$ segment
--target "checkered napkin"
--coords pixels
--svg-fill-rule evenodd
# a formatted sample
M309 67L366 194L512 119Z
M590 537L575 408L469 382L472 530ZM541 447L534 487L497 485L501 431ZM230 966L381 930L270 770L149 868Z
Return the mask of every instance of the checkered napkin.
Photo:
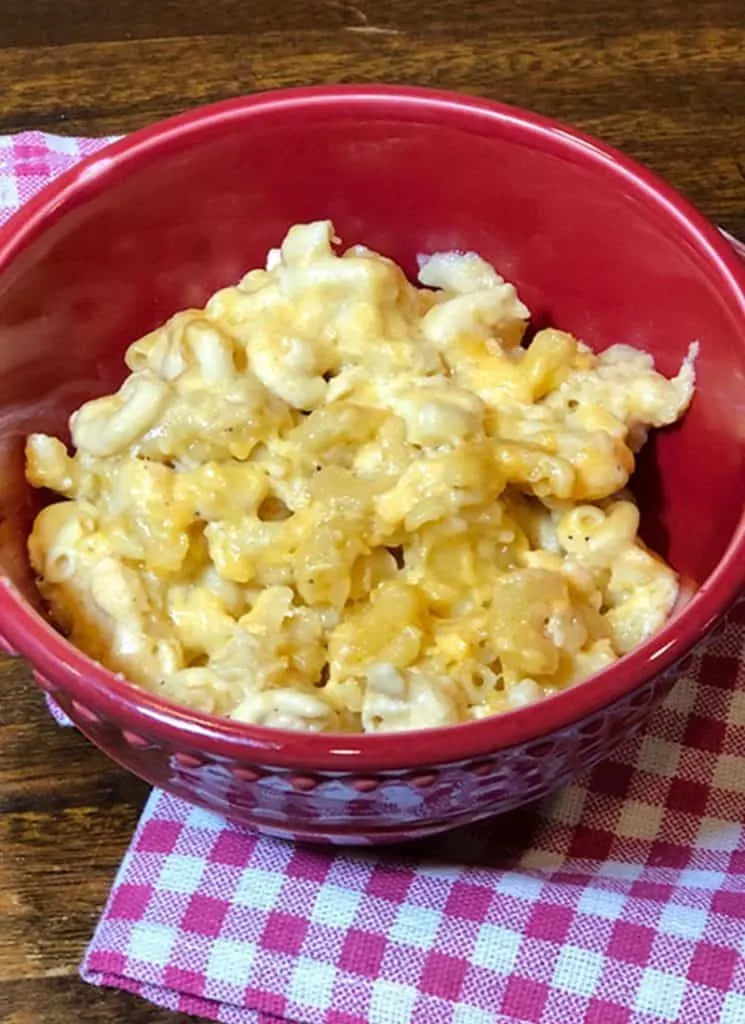
M365 852L303 848L257 835L155 790L149 800L83 962L82 977L93 984L123 988L180 1012L237 1024L545 1024L745 1024L745 606L741 604L640 736L588 775L541 804L407 848ZM102 145L102 140L76 140L29 133L0 140L0 220L57 173Z

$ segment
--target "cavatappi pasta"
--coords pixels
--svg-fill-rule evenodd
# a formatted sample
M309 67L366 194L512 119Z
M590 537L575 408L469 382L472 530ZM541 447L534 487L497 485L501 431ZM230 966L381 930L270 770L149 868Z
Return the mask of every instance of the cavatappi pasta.
M204 309L183 311L127 350L129 375L117 394L89 401L71 417L72 456L60 439L34 433L27 441L27 480L63 496L40 512L29 540L30 558L52 616L76 646L144 688L200 710L269 726L331 731L402 730L461 722L529 704L611 664L662 627L679 595L676 574L638 539L639 513L626 487L648 428L670 425L683 414L693 395L695 346L673 380L656 373L651 355L618 344L597 355L570 334L548 328L521 346L529 314L511 285L475 254L441 253L422 259L417 288L395 263L359 245L338 255L330 221L294 226L266 264L213 296Z

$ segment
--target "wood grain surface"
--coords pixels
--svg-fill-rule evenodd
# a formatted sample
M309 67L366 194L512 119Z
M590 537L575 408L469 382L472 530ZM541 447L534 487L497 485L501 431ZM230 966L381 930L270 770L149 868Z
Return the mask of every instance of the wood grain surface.
M67 134L101 134L127 131L195 105L262 89L303 84L386 81L444 87L504 100L574 123L639 158L667 178L707 214L734 234L745 236L745 2L741 0L504 0L303 0L105 0L0 0L0 134L31 128ZM123 993L96 990L78 980L77 967L147 793L145 785L122 772L73 731L54 726L23 662L0 658L0 1020L9 1024L170 1023L183 1019Z

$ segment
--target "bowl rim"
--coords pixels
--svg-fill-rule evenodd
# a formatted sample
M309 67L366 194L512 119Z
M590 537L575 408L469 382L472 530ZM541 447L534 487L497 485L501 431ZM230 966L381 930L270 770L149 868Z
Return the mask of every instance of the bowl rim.
M29 659L33 668L78 704L127 731L180 750L186 747L216 759L326 772L395 771L482 758L509 747L546 738L558 730L573 728L587 717L634 693L683 658L705 635L738 596L745 584L745 515L741 512L739 523L718 565L692 598L654 637L607 669L534 705L467 723L407 732L403 744L396 733L366 734L308 733L246 724L185 708L138 688L73 647L23 597L7 576L0 577L0 628L11 648ZM463 129L497 125L501 134L526 140L614 174L618 181L678 225L681 236L704 257L718 277L731 307L739 310L745 326L745 265L727 239L675 189L641 164L607 144L561 122L507 104L470 95L419 87L351 84L265 91L198 107L153 124L109 143L48 184L0 227L0 270L4 269L36 237L105 184L108 175L198 137L203 130L301 108L351 112L364 104L386 106L388 115L417 120L457 116Z

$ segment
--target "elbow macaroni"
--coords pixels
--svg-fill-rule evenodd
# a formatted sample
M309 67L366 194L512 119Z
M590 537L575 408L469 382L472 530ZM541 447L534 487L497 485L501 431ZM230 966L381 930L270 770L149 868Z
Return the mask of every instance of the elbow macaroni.
M266 264L211 298L204 310L183 311L127 350L129 376L116 394L88 402L71 417L72 456L57 438L31 434L26 447L28 481L66 498L39 513L29 540L30 558L52 616L78 647L141 686L197 709L269 726L324 731L376 731L441 726L524 706L600 670L650 637L670 615L678 595L677 577L638 540L639 513L625 489L647 430L681 418L693 395L695 345L675 378L656 372L651 356L620 344L597 355L566 332L548 328L521 346L529 313L512 287L476 254L440 253L420 261L420 288L409 283L397 265L360 245L338 255L330 221L294 226Z

